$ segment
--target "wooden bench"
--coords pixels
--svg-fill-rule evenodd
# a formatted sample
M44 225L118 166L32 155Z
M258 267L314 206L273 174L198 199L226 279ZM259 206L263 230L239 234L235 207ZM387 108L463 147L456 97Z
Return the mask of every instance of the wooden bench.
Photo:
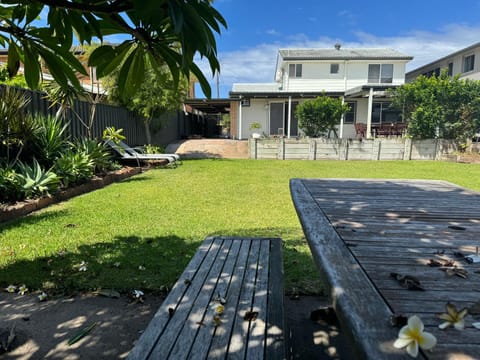
M201 245L187 267L130 353L128 359L218 359L222 358L243 359L285 359L285 344L283 302L283 274L281 244L281 239L240 238L228 237L208 237ZM215 312L223 304L223 314Z

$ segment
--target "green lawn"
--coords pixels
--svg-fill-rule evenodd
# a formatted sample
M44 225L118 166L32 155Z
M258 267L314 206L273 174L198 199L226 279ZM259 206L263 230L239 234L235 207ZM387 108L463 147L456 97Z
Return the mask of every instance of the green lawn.
M19 220L0 225L0 286L25 283L31 289L43 289L60 293L101 288L112 288L123 291L134 289L150 291L163 291L172 286L205 236L213 234L283 237L284 241L284 263L286 275L286 287L289 292L321 293L322 289L289 194L289 179L294 177L443 179L476 190L480 190L480 165L435 162L285 161L221 160L192 160L175 169L155 169L113 185L50 207ZM81 261L86 262L86 271L78 271Z

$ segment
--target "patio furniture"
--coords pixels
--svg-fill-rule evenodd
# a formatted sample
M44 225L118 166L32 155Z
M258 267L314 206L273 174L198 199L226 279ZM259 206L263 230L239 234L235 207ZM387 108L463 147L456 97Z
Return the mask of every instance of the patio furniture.
M354 124L356 133L356 137L364 138L366 133L366 128L367 130L366 124L362 123L356 123Z
M417 314L425 325L425 330L435 336L438 342L431 352L426 351L419 354L420 359L478 359L480 348L478 330L473 325L475 317L466 317L464 331L442 330L437 326L443 322L436 314L445 313L448 301L460 308L473 308L478 301L478 274L480 263L468 263L468 258L477 253L480 227L480 194L444 181L422 180L292 179L290 185L292 198L314 260L331 292L332 301L345 334L354 346L359 359L409 359L405 349L396 349L393 345L401 326L393 326L400 316L409 317ZM401 282L405 278L418 280L422 291L412 289L407 282Z
M282 252L281 238L222 237L216 236L205 239L128 356L127 360L166 359L270 359L281 360L286 359L284 318Z
M119 155L121 160L128 161L136 161L138 166L140 166L140 162L149 161L166 161L167 165L171 165L176 166L178 154L143 154L136 151L132 148L123 143L121 143L125 145L121 147L120 143L117 143L111 140L106 140L105 143L109 146Z
M119 141L118 144L121 147L131 154L135 155L136 154L143 156L147 155L150 156L165 156L172 157L178 162L180 161L180 157L178 154L170 153L169 154L165 153L149 154L144 153L144 148L142 147L131 147L122 141Z

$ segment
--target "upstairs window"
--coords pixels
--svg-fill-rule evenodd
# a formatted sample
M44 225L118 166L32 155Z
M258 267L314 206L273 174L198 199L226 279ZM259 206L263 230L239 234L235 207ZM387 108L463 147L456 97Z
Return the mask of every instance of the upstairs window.
M369 64L368 73L368 83L393 83L393 64Z
M448 76L452 76L453 74L453 62L449 62L451 63L448 63Z
M473 71L474 69L475 55L474 54L464 57L463 70L464 74L466 72Z
M339 64L337 63L333 63L331 64L330 65L330 74L338 74L339 72Z
M301 78L302 76L302 64L289 64L289 77L292 78Z

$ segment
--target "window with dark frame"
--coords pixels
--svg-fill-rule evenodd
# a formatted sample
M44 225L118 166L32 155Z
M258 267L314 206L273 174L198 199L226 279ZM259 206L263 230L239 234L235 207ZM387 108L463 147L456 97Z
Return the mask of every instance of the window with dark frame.
M372 109L372 124L393 123L403 122L402 121L401 111L393 108L390 105L392 104L389 102L374 102Z
M393 64L369 64L368 71L368 83L393 83Z
M472 55L466 56L464 58L463 70L464 74L466 72L473 71L474 69L475 56L473 53Z
M330 65L330 74L338 74L339 72L339 64L337 63L333 63L331 64Z
M355 122L356 116L356 102L346 102L350 109L344 116L344 123L347 124L352 124Z
M449 62L451 63L448 63L448 76L452 76L453 74L453 62Z
M292 78L301 78L302 76L302 64L289 64L289 77Z

